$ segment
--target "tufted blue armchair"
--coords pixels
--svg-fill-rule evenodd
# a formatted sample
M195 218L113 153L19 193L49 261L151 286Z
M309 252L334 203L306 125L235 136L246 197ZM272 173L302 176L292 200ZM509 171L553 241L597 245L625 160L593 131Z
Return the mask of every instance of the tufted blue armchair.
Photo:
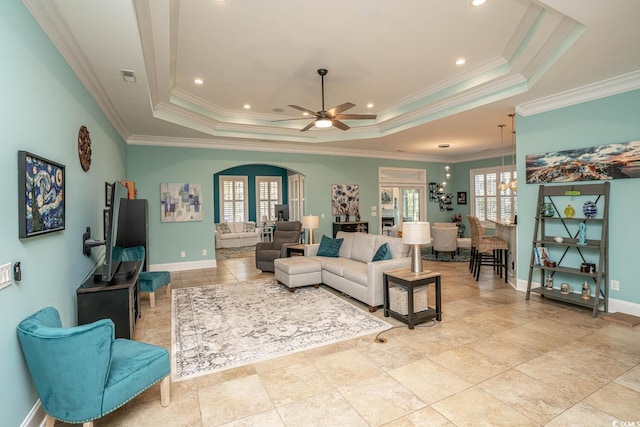
M84 423L84 427L93 427L93 421L115 410L157 382L161 381L161 404L166 407L170 401L170 358L167 350L157 346L125 339L114 339L114 325L111 320L105 319L81 326L62 328L58 311L52 307L46 307L27 318L18 325L17 332L31 377L46 414L46 427L53 426L56 419L68 423Z

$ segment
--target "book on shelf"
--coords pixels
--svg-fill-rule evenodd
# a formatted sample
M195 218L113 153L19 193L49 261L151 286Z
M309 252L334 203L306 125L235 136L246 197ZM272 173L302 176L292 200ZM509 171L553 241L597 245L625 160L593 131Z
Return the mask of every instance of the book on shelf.
M549 259L549 255L546 247L534 247L534 257L536 265L540 265L541 266L545 264L545 261Z

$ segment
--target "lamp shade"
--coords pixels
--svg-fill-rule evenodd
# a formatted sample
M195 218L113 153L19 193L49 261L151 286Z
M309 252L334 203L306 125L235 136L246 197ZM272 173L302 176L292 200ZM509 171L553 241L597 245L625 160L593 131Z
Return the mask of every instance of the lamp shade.
M309 229L315 229L319 228L319 216L314 216L308 215L310 216L303 216L302 221L302 228Z
M408 244L426 244L431 242L430 229L430 222L403 222L402 237L403 243Z
M319 128L328 128L332 126L332 122L330 119L326 118L320 118L322 119L317 119L315 122L315 126Z

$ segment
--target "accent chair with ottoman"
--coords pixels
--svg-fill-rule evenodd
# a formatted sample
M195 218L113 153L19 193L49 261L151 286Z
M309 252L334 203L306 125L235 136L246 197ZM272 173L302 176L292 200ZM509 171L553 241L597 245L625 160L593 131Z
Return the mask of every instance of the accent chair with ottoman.
M261 242L256 245L255 258L255 262L256 268L266 272L275 272L275 268L274 263L275 259L287 257L287 246L299 243L301 236L301 229L302 225L300 221L280 221L275 223L275 229L272 242Z
M170 356L166 348L126 339L114 339L115 327L111 319L103 319L92 323L63 329L58 311L52 307L45 307L24 320L17 326L17 332L27 366L46 415L45 427L53 427L56 419L65 423L76 424L83 423L84 427L93 427L93 420L100 418L122 406L153 385L160 381L161 405L168 406L170 402Z

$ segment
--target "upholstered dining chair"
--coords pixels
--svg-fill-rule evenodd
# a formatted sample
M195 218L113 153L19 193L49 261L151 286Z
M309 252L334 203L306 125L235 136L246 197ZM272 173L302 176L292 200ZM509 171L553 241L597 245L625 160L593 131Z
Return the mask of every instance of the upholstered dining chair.
M71 424L83 423L83 427L93 427L93 421L115 410L160 380L161 404L166 407L170 402L170 359L168 351L162 347L126 339L114 339L115 325L110 319L103 319L92 323L63 329L58 311L52 307L46 307L23 320L16 329L24 356L36 390L46 413L46 427L53 427L56 419Z
M431 233L432 241L432 250L435 254L436 261L438 258L439 252L449 252L453 260L457 248L457 237L458 231L454 223L454 227L432 227Z
M138 288L139 292L149 294L150 307L155 308L155 291L166 286L165 291L168 299L171 295L171 276L169 271L143 271L139 274L138 283ZM114 251L114 257L120 261L144 261L146 255L144 246L137 246L135 247L125 248L117 247Z
M261 242L256 245L255 259L256 267L262 271L275 272L274 260L278 258L287 258L286 249L288 245L299 243L301 236L301 222L297 221L279 221L275 223L275 229L272 242Z

